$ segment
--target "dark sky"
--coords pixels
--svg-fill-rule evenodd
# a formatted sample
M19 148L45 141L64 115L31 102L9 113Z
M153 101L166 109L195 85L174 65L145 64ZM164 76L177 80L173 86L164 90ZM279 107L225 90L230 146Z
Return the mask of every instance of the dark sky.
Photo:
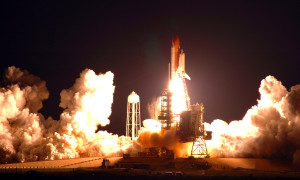
M192 103L203 102L205 107L205 121L209 122L218 118L228 121L242 119L247 110L257 103L259 96L258 90L261 80L268 75L273 75L288 88L299 83L300 79L300 39L299 35L300 29L300 1L199 1L150 1L146 3L142 1L87 1L78 2L70 1L44 1L7 1L1 4L1 54L0 67L1 74L9 66L13 65L26 70L46 81L50 94L50 99L44 102L44 107L41 111L46 117L51 116L58 120L62 109L58 107L60 99L60 91L72 86L82 70L86 68L92 69L97 73L104 73L109 70L115 74L114 83L116 87L110 125L104 129L117 134L125 134L127 96L134 90L140 95L141 103L142 119L148 118L146 105L155 97L159 96L162 89L167 87L167 74L172 36L177 35L181 38L181 47L186 53L186 72L192 79L188 84L189 91Z

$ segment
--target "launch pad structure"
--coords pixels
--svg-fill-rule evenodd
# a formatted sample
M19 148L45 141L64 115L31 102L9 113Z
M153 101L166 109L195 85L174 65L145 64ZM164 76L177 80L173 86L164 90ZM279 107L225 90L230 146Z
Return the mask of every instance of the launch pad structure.
M161 125L161 129L163 133L172 128L176 128L176 135L182 143L192 142L193 143L190 155L198 157L209 157L206 145L206 141L212 138L212 131L206 131L203 122L203 118L204 108L203 104L197 104L191 105L186 83L186 79L190 80L190 78L185 71L185 54L181 48L180 50L180 42L177 35L172 41L171 52L171 62L169 65L169 88L161 91L160 104L160 114L157 118ZM140 105L140 100L138 95L133 91L128 97L126 128L126 136L131 137L133 141L138 136L138 132L141 128ZM174 157L174 151L173 153L165 147L152 147L144 149L144 152L139 152L138 157L150 156L149 157L155 156ZM171 83L175 83L179 83L180 89L180 108L176 112L173 108L175 91L171 87Z
M186 110L181 112L180 114L176 114L172 109L173 101L172 97L173 93L168 89L162 90L161 95L161 110L160 114L158 118L161 124L161 128L167 130L172 127L176 128L176 133L179 137L181 142L193 142L193 144L191 152L191 156L209 157L206 145L206 140L211 140L212 136L212 131L206 131L203 122L203 118L204 108L203 104L198 104L190 105L190 100L186 84L186 79L190 80L190 78L185 72L185 56L184 52L180 48L180 41L177 35L172 41L171 54L171 67L169 64L169 81L175 80L175 78L179 79L183 84Z

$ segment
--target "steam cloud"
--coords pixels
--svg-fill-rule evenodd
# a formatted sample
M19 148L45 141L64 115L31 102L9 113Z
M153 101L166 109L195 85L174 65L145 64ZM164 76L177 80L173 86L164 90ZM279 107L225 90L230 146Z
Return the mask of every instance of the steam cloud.
M109 117L111 113L111 107L113 100L114 87L113 82L113 73L109 72L97 75L91 70L85 69L72 87L68 89L62 90L60 107L64 108L59 120L53 120L50 116L47 120L38 112L42 107L42 101L49 97L49 93L46 87L46 82L35 76L12 66L7 69L0 90L0 163L58 159L90 156L119 155L124 152L131 153L149 147L165 147L175 151L175 156L184 156L190 152L191 144L180 143L176 135L175 129L171 129L162 133L157 130L157 125L150 120L143 121L145 125L136 141L131 141L128 137L114 135L106 131L99 131L95 133L98 125L105 126L110 123ZM262 80L259 90L261 96L256 105L249 109L241 121L233 121L228 124L221 120L214 120L211 124L205 123L206 130L213 130L213 139L207 142L209 154L214 157L248 157L281 158L291 159L295 163L300 163L300 85L293 86L289 91L276 79L271 75ZM156 98L147 108L153 113L153 119L157 116Z
M289 92L274 76L267 76L261 83L259 90L261 96L256 105L249 109L242 120L238 121L232 121L228 123L219 119L213 121L211 124L205 123L205 129L213 131L212 140L206 141L209 153L211 157L245 157L268 158L286 159L291 160L296 164L300 164L300 85L292 86ZM181 143L177 137L174 128L164 133L160 132L154 132L146 128L141 133L138 140L145 147L166 147L175 151L175 156L184 156L191 151L191 144L187 143ZM156 109L158 104L154 99L147 107L151 117L157 117L156 111L150 109Z
M168 130L161 131L161 124L157 120L151 119L147 119L143 121L144 129L143 127L141 131L140 132L138 139L136 140L139 145L143 148L148 148L155 147L166 148L169 150L173 150L174 152L175 157L183 157L187 156L190 151L191 145L191 143L184 143L180 142L180 140L176 135L176 127L172 127Z
M213 141L207 141L208 148L212 156L223 157L251 157L270 158L291 159L295 163L300 163L300 85L292 86L289 92L274 76L268 76L261 81L261 85L259 91L261 95L258 104L249 109L242 120L238 121L233 121L228 124L221 120L215 120L210 124L205 124L206 129L213 131Z
M8 68L5 74L3 86L0 90L0 162L19 162L41 160L49 160L67 158L72 158L86 156L95 156L112 155L124 152L131 146L131 140L123 136L114 135L105 131L95 132L98 124L104 126L110 123L108 118L111 113L111 105L113 101L114 86L113 83L113 73L109 72L105 74L96 75L92 70L87 69L82 72L72 87L61 92L61 100L60 107L65 109L61 115L59 121L50 118L46 119L37 111L42 108L42 101L49 97L49 93L46 87L46 82L37 77L30 74L26 71L22 71L18 68L13 66Z

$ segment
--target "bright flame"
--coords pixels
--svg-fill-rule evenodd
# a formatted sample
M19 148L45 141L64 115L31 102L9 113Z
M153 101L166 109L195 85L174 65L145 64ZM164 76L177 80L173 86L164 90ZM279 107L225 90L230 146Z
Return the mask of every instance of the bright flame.
M147 119L143 121L143 124L144 128L152 132L156 132L159 133L161 129L161 123L159 121L152 119Z
M187 110L188 108L186 102L186 96L185 92L184 83L183 79L178 77L174 77L176 78L170 81L169 90L173 93L172 98L172 110L174 114L179 114L183 111Z

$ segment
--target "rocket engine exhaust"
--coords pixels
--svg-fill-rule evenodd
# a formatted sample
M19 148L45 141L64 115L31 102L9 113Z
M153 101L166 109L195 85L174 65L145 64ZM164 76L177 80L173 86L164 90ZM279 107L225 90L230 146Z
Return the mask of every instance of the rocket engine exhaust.
M136 153L146 147L164 147L174 151L176 156L185 156L191 152L192 143L182 143L177 133L176 124L180 124L180 114L185 111L183 119L190 119L189 116L202 114L198 112L187 112L190 110L188 93L184 81L189 78L185 71L185 57L184 52L180 50L179 37L172 41L171 54L170 82L168 91L173 103L167 108L171 119L169 128L161 130L164 125L156 120L144 120L145 125L139 133L138 139L132 141L129 137L115 135L106 131L95 132L97 125L105 126L110 123L111 108L115 86L113 82L114 75L111 71L98 75L90 69L85 69L76 80L73 86L68 89L62 90L60 106L64 109L59 120L55 120L50 117L46 119L39 111L43 106L42 102L48 98L49 94L45 81L27 72L13 66L8 68L4 75L4 79L0 89L0 163L61 159L91 156L119 156L124 153ZM206 142L208 152L211 157L245 157L289 159L295 163L300 165L300 85L296 85L287 90L278 79L272 76L267 76L261 83L259 90L260 96L258 103L249 109L241 120L228 123L221 120L215 120L210 124L204 122L203 129L212 131L212 140ZM152 112L157 116L157 106L149 106L150 109L155 108ZM190 128L188 120L183 128ZM200 108L196 105L195 109ZM201 130L197 133L202 134Z
M90 156L117 155L128 150L132 144L131 140L123 136L114 135L105 131L99 131L95 133L98 124L104 126L110 123L109 118L111 111L111 106L113 99L114 88L113 81L113 73L109 72L97 75L91 70L87 69L83 71L72 88L61 91L61 101L60 106L65 109L61 115L59 121L54 120L50 117L45 120L42 114L37 112L42 106L42 101L48 98L49 93L46 87L46 83L39 78L30 74L26 71L22 71L18 68L11 66L6 72L4 81L6 85L0 89L0 163L60 159Z
M248 157L265 158L288 159L298 164L300 163L300 145L299 141L300 133L300 107L299 103L300 95L300 85L292 86L289 92L274 76L268 76L262 80L259 90L261 96L258 102L258 104L249 109L242 120L236 121L232 121L228 124L221 120L215 120L210 124L205 124L207 129L211 129L213 132L213 139L207 143L211 155L217 157Z

